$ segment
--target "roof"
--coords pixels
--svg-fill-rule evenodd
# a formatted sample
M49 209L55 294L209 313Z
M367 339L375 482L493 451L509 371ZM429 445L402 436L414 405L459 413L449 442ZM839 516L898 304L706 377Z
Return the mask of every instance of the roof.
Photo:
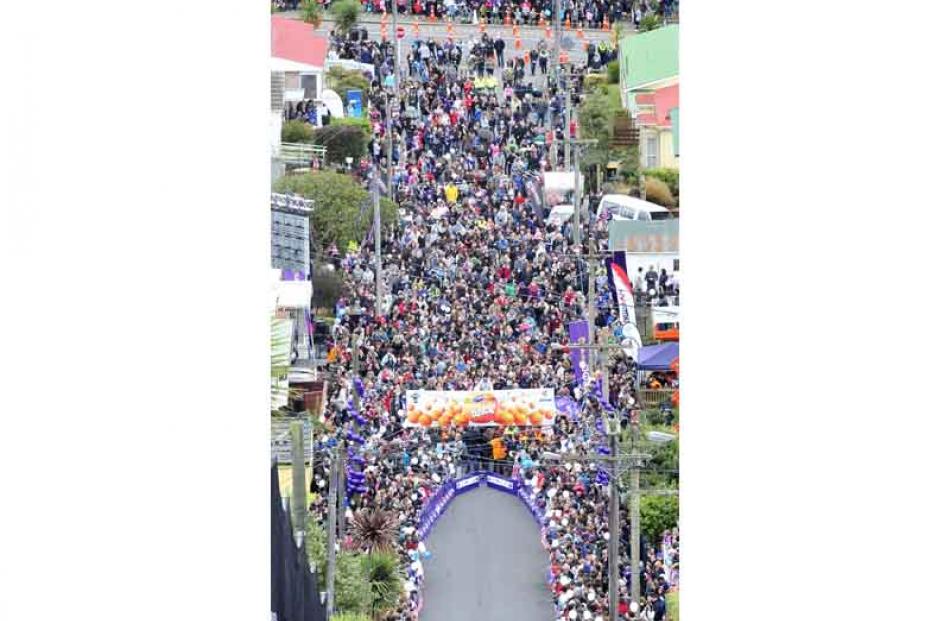
M636 101L639 109L642 105L647 109L638 115L638 120L641 124L666 128L672 128L673 122L670 111L679 107L679 86L678 81L676 84L648 93L637 94Z
M652 85L678 76L678 25L671 25L651 31L628 36L621 41L620 60L626 89L634 89Z
M328 41L326 37L316 35L312 26L302 21L276 16L271 16L271 56L321 68L325 66L328 49Z
M645 346L640 349L638 353L638 366L640 370L648 370L661 371L670 370L674 361L679 358L679 342L669 342L656 345Z

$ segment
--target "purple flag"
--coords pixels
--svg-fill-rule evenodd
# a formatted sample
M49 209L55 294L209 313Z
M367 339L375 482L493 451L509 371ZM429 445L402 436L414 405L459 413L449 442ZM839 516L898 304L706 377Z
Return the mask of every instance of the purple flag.
M584 350L573 348L571 350L571 357L576 381L584 386L589 376L588 350ZM576 321L568 324L569 338L570 343L580 343L589 344L589 335L588 326L586 321Z
M555 404L557 411L564 413L568 416L569 420L574 421L578 420L579 405L577 403L573 398L565 396L559 396L555 398Z

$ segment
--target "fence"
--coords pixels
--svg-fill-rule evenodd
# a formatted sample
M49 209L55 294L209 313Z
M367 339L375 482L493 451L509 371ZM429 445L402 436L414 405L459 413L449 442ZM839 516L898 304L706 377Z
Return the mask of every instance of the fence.
M324 165L326 157L326 147L302 143L284 143L282 142L280 146L279 157L285 164L309 166L316 155L322 167Z
M275 462L272 466L271 479L271 610L276 621L325 621L327 617L325 605L321 601L317 589L317 582L315 573L311 571L304 544L298 548L294 539L293 530L289 513L284 507L280 495L277 466Z
M644 389L639 391L639 395L642 406L647 408L660 406L661 404L671 402L675 389Z

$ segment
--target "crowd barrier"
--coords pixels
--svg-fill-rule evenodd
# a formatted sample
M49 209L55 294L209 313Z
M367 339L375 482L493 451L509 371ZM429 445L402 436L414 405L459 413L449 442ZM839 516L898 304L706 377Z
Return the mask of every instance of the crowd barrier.
M448 481L441 486L426 503L420 515L419 522L417 526L419 537L424 540L431 532L437 522L454 498L459 495L485 485L488 487L514 495L521 499L540 527L543 520L543 514L537 507L532 504L529 488L518 479L486 471L476 471Z

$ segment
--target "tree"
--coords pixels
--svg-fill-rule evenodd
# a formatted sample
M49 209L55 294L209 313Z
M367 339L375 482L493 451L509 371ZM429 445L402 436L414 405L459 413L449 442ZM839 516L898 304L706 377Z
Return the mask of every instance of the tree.
M351 157L355 163L366 156L369 140L365 132L361 127L347 124L335 124L331 122L331 125L315 130L313 139L314 143L327 148L326 160L331 163L344 163L347 157Z
M300 6L302 21L311 25L315 28L313 29L319 28L323 21L323 10L322 5L318 4L316 0L303 0Z
M679 517L678 496L660 496L646 495L641 498L640 507L641 533L651 542L658 541L664 530L672 529L677 526Z
M280 178L273 184L273 192L296 195L316 201L311 216L311 248L327 248L332 242L343 252L350 241L360 243L370 228L373 217L369 194L350 176L328 171L315 171L302 174L289 175ZM383 198L380 203L382 225L386 226L395 222L398 210L393 202Z
M339 34L346 35L350 32L357 22L360 10L360 5L354 0L342 0L332 5L331 10L336 21L336 30Z
M655 169L649 169L644 171L644 175L647 177L652 177L663 181L669 188L675 198L678 198L679 192L679 173L678 169L672 168L659 168Z
M395 553L390 552L374 553L363 556L362 565L366 584L369 588L370 611L374 618L378 618L384 613L392 609L399 603L402 591L403 578L399 566L399 560Z
M314 130L308 123L298 120L292 120L283 124L281 131L281 141L288 143L313 143L314 139Z
M581 134L584 138L598 140L597 144L586 148L582 161L585 166L606 165L609 156L615 112L614 108L607 93L601 89L597 89L586 95L578 113L579 117Z
M391 550L397 533L398 519L394 514L380 509L373 508L359 510L354 517L352 525L353 539L362 548L367 548L372 552Z
M363 73L357 70L351 70L343 68L339 66L334 66L327 71L325 76L327 87L338 93L338 94L347 90L359 90L365 93L368 91L370 85L369 81Z

